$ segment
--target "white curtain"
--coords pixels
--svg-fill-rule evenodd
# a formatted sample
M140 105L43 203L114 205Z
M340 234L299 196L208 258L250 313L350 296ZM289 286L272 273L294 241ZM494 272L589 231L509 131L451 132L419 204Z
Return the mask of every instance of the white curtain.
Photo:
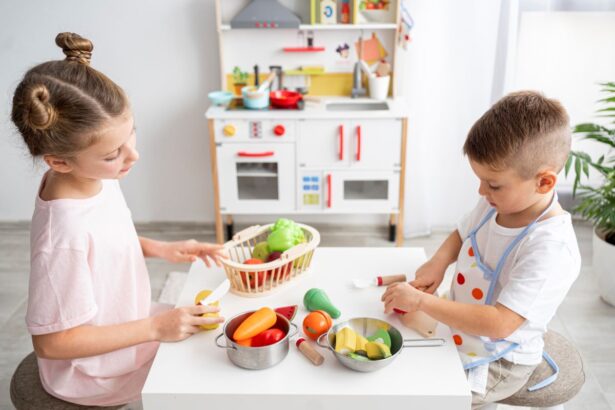
M474 205L478 197L477 191L478 183L461 151L465 137L471 125L490 105L510 90L528 87L519 77L518 60L527 56L524 50L518 51L520 34L529 34L519 32L523 15L532 12L615 12L615 0L473 0L460 2L453 0L410 0L409 7L415 22L412 42L405 57L400 84L402 92L409 103L409 127L404 232L406 237L453 229L457 220ZM587 113L577 115L573 104L555 93L568 89L565 84L558 84L555 92L539 85L535 88L546 89L547 95L562 99L569 109L573 123L588 119L593 103L583 103ZM608 80L588 71L586 81L593 83ZM610 63L609 49L604 49L606 65ZM611 56L615 51L615 47L611 47Z

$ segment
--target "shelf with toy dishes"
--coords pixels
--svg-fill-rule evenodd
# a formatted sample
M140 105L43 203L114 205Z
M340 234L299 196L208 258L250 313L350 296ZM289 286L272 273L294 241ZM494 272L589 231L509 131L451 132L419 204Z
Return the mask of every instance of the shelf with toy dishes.
M300 24L298 29L303 31L308 30L397 30L397 23L360 23L358 24ZM224 24L220 26L220 31L229 31L233 30L230 25Z

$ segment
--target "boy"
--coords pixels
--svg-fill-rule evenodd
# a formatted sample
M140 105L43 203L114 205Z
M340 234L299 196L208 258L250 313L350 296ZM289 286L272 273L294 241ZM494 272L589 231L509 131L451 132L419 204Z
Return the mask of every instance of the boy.
M570 151L571 137L568 115L560 103L535 92L523 91L507 95L490 108L471 128L463 148L473 170L480 181L479 193L482 197L477 205L458 225L458 229L449 236L430 260L417 270L415 280L409 283L397 283L388 287L382 298L387 314L395 308L409 312L421 310L450 327L473 392L472 409L510 397L523 387L543 357L543 336L551 319L580 271L581 259L570 215L558 204L555 189L558 174L564 165ZM456 268L448 299L432 295L442 281L446 267L456 261Z

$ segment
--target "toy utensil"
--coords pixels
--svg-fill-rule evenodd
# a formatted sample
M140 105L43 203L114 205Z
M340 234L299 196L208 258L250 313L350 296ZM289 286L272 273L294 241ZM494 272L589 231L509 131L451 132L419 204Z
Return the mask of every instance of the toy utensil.
M258 88L256 91L260 93L261 92L263 92L271 83L276 77L276 72L274 71L273 70Z
M325 358L317 351L303 338L299 338L296 343L296 345L300 352L307 358L315 365L318 366L322 364Z
M370 279L354 279L353 283L356 288L364 288L382 286L387 286L393 283L399 282L406 281L406 275L391 275L387 276L378 276L374 278Z
M226 278L222 283L217 286L213 292L199 302L202 305L206 305L215 302L219 300L227 293L230 288L230 281Z

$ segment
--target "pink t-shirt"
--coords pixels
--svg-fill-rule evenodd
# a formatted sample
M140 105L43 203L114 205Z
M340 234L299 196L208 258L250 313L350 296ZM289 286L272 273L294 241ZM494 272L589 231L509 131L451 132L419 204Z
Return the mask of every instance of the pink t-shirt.
M150 315L151 293L149 278L142 251L134 225L117 180L104 180L101 191L91 198L44 201L37 195L31 230L31 267L26 321L29 332L33 335L52 333L83 325L112 325L145 318ZM159 344L153 341L101 355L70 360L58 360L38 359L41 381L46 391L60 399L83 405L116 405L138 400L148 372Z

